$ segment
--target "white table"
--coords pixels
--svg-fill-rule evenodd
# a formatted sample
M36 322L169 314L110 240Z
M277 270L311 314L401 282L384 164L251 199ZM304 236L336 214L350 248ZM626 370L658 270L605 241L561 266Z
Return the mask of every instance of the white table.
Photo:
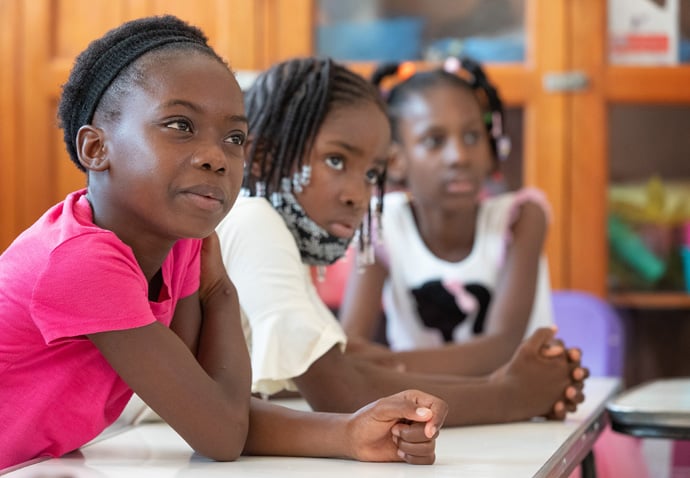
M327 476L331 478L362 478L371 477L392 478L457 477L566 477L589 452L608 419L604 405L618 390L620 383L617 378L589 378L585 386L586 399L575 414L571 414L565 421L536 421L510 424L444 428L437 442L437 461L432 466L415 466L398 463L364 463L345 460L284 457L243 457L232 463L213 462L193 453L190 447L165 423L152 423L129 427L106 436L65 457L38 462L8 473L7 478L35 477L106 478L171 477L282 477ZM304 409L304 401L282 400L283 404Z
M690 440L690 378L674 378L672 379L661 379L642 384L628 390L608 403L607 408L611 416L612 428L617 431L640 437L663 438Z

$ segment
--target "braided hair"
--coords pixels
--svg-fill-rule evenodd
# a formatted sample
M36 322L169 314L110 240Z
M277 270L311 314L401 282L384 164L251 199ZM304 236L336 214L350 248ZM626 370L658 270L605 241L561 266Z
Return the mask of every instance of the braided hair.
M97 110L107 120L116 121L120 115L120 99L135 87L144 83L146 76L144 62L138 60L155 50L156 59L160 59L159 53L183 50L192 50L200 52L226 64L208 44L208 40L201 30L171 15L164 15L137 19L123 24L109 31L102 37L90 43L86 49L77 57L67 82L63 86L58 111L59 123L64 132L64 140L71 159L80 170L86 171L78 158L76 141L78 129L82 126L91 123Z
M468 58L458 58L450 57L444 64L443 68L438 68L431 70L415 72L411 64L403 63L385 63L378 66L372 74L370 81L380 89L385 79L394 76L403 77L401 81L391 88L388 92L383 94L388 106L388 114L393 140L400 141L399 123L401 118L403 108L411 96L440 85L446 85L463 89L471 93L477 100L481 110L484 114L483 119L488 132L494 160L505 159L510 151L510 140L504 133L504 114L503 105L499 93L490 81L479 63Z
M302 167L305 159L327 114L339 105L349 105L364 102L372 102L386 115L386 108L375 87L357 74L331 60L310 57L292 59L279 63L262 73L245 93L245 108L247 112L251 142L247 157L248 163L258 167L259 174L250 166L245 169L244 186L250 194L264 196L280 190L282 179L288 177L291 172ZM265 184L265 189L256 187L259 182Z

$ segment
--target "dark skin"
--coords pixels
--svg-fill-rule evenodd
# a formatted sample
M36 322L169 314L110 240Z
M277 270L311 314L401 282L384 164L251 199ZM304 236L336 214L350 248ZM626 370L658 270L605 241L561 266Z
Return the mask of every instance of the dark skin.
M250 398L251 369L241 326L237 292L224 270L214 229L234 204L241 184L247 128L241 92L232 73L221 62L200 53L185 51L157 55L151 52L138 60L144 68L146 81L120 99L120 118L110 121L97 111L91 124L80 128L77 139L79 159L88 172L88 195L96 225L114 232L133 252L149 285L150 296L155 299L161 287L161 266L175 243L182 238L205 238L201 256L201 283L198 291L178 301L170 329L158 322L140 328L96 333L88 336L126 383L198 452L215 460L234 460L241 454L333 456L375 461L403 461L423 465L434 462L435 439L448 410L445 402L415 389L382 399L352 415L318 414L293 411Z
M485 180L494 168L494 159L479 103L472 92L456 86L441 84L412 96L401 110L398 125L398 136L391 168L398 175L405 176L412 199L411 206L419 234L430 252L436 257L448 262L457 262L466 258L473 250L478 210L478 198ZM411 371L479 376L492 372L510 360L525 334L535 295L539 263L547 231L546 217L542 209L531 201L521 207L519 218L511 229L512 238L506 253L504 265L489 308L484 333L467 342L446 345L440 348L394 352L371 343L380 318L380 304L384 283L389 276L385 260L380 260L360 271L353 271L348 282L344 300L340 310L340 318L350 340L348 350L374 360L398 364ZM573 377L576 383L566 392L567 408L573 409L587 371L576 367ZM580 352L571 348L568 355L573 365L579 365Z
M553 344L553 330L544 327L523 344L504 367L492 374L481 377L460 377L456 375L402 373L350 354L343 354L337 345L316 359L304 374L294 378L297 388L315 410L330 411L351 411L372 400L411 387L427 390L451 404L447 420L451 426L524 420L541 414L563 419L567 410L564 395L570 386L573 404L581 403L583 397L579 389L572 385L571 373L575 366L567 360L562 346ZM373 190L369 172L377 170L389 151L389 130L386 115L372 103L364 101L344 106L337 104L331 108L319 129L306 162L312 166L311 183L296 197L309 216L332 234L348 237L353 219L361 220ZM243 298L243 305L247 314L270 315L271 303L281 303L282 298L297 296L301 303L308 303L307 292L300 285L303 281L300 270L290 270L286 267L278 272L283 278L278 286L268 274L256 274L244 283L236 282L242 278L233 278L241 291L244 287L262 291L259 295L246 294ZM276 247L275 237L247 230L243 235L234 230L232 240L224 243L226 265L232 277L233 270L246 270L252 267L256 257L263 257L270 264L291 264L294 260L285 247Z

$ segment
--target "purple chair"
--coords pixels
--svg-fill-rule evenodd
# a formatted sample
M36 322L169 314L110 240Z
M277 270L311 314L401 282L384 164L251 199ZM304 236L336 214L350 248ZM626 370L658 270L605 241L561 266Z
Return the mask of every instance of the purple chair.
M552 300L555 324L559 327L558 337L563 339L567 347L578 347L583 351L582 364L590 369L590 376L613 376L622 377L623 373L625 336L622 321L615 309L607 302L591 294L579 291L563 291L552 291Z

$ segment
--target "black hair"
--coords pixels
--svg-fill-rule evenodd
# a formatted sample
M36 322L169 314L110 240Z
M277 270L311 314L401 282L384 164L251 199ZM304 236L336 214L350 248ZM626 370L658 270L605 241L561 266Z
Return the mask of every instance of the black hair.
M291 170L302 167L304 157L308 153L327 114L339 104L373 103L386 115L386 108L376 88L361 76L328 58L305 57L288 60L277 64L260 74L245 94L245 107L248 118L251 142L247 157L248 166L245 170L243 187L253 194L270 196L272 192L280 191L282 179L290 175ZM266 191L257 191L256 182L263 182ZM256 170L251 167L258 166L259 175L255 177Z
M451 58L445 61L449 67L416 72L398 83L383 95L388 106L388 114L393 138L396 142L400 140L399 123L402 108L411 96L418 93L441 84L449 85L470 91L476 97L483 114L483 120L486 127L494 159L506 159L510 149L510 143L508 138L505 134L505 127L503 103L497 90L490 81L479 63L469 58ZM371 76L371 82L379 88L385 79L392 76L399 75L403 63L385 63L378 66Z
M157 52L185 49L192 49L206 54L224 64L225 63L208 44L207 38L201 30L171 15L141 18L127 22L109 31L102 37L91 42L88 46L76 59L68 80L63 86L58 111L58 120L64 132L64 140L71 159L81 171L86 171L78 160L76 141L77 133L80 127L91 122L96 111L102 111L107 119L116 120L120 114L120 99L134 86L142 84L146 78L142 64L136 61L153 50Z

